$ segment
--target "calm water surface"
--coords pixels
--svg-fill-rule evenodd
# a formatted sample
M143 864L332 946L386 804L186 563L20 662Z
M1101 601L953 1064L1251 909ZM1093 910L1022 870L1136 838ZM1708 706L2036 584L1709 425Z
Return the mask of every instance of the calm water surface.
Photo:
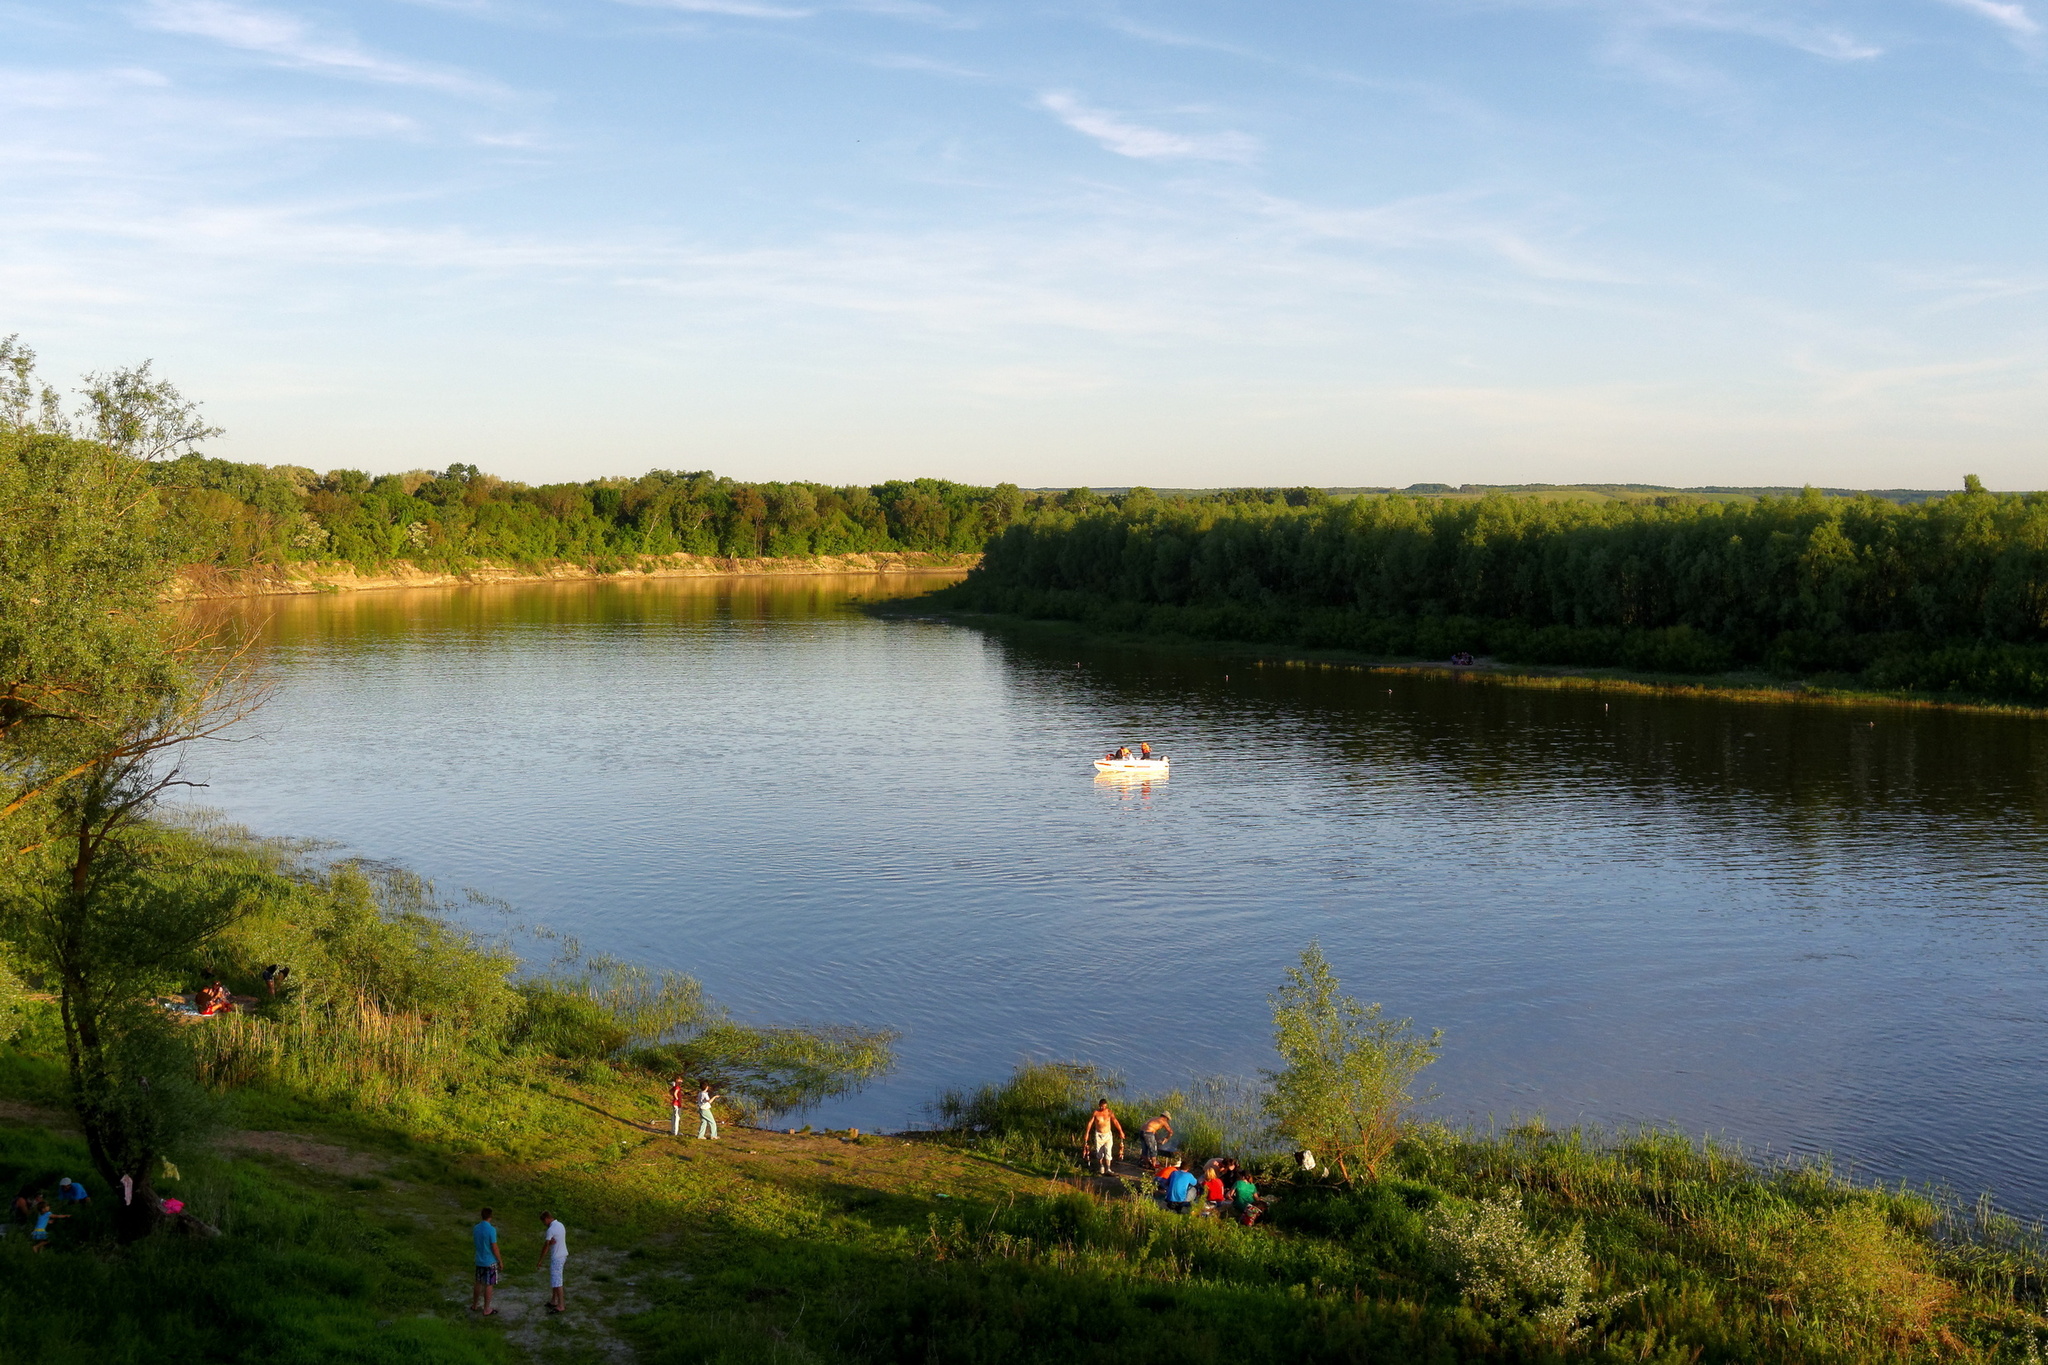
M1834 1151L1869 1176L1941 1179L2031 1214L2048 1213L2044 985L2048 985L2048 723L1990 717L1619 698L1244 664L1134 651L1062 652L943 624L867 619L851 598L921 591L930 581L812 578L504 586L262 601L247 607L280 690L249 741L193 755L202 800L265 833L320 836L499 898L594 950L698 974L713 994L758 1021L854 1020L903 1030L899 1073L820 1117L870 1127L912 1124L938 1089L998 1077L1023 1056L1092 1059L1155 1089L1203 1072L1250 1073L1270 1061L1265 996L1309 938L1319 938L1350 990L1446 1033L1438 1110L1451 1118L1672 1123L1778 1151ZM1092 777L1092 754L1142 737L1175 759L1171 780L1135 787Z

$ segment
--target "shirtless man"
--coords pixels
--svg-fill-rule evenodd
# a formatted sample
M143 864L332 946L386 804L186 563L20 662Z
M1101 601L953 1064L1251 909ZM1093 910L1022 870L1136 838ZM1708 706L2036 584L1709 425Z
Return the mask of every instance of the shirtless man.
M1111 1133L1115 1134L1117 1156L1121 1157L1125 1136L1119 1121L1104 1097L1090 1115L1084 1134L1084 1143L1090 1168L1097 1175L1106 1176L1111 1174Z
M1161 1158L1165 1153L1165 1143L1174 1137L1170 1113L1163 1111L1143 1125L1141 1140L1147 1165L1157 1170Z

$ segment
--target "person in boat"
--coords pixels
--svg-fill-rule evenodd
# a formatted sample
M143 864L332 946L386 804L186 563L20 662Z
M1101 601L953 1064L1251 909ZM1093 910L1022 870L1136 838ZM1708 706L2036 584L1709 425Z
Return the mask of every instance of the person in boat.
M1131 750L1126 746L1121 746L1116 752L1114 756L1117 760L1129 760L1132 756Z
M1153 757L1151 746L1145 742L1141 742L1138 756L1141 760L1150 761Z

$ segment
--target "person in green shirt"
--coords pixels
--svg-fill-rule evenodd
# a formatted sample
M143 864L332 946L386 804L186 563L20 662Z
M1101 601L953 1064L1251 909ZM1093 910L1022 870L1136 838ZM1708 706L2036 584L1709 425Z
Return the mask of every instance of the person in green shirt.
M1259 1216L1258 1193L1254 1184L1245 1173L1239 1172L1231 1193L1233 1211L1238 1220L1246 1226L1252 1225Z

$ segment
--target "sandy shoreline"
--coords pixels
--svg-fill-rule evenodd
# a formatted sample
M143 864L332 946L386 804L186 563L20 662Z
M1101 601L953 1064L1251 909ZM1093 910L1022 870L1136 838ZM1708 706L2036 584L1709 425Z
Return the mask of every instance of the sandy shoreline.
M364 573L349 563L299 562L259 571L229 571L194 565L173 580L165 600L185 602L253 597L509 583L680 578L940 573L965 571L980 561L980 555L902 552L877 552L845 555L779 558L726 558L683 554L639 557L632 566L610 571L564 561L537 568L484 563L462 570L426 570L409 561L396 561L377 573Z

